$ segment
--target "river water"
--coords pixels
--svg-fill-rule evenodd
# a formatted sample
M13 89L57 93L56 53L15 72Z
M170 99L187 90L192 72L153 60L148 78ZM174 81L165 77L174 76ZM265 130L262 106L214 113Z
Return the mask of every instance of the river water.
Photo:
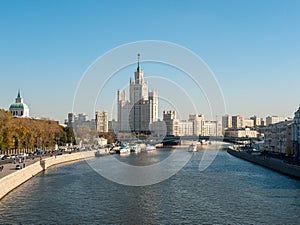
M300 220L300 181L231 156L225 151L210 150L217 154L216 158L205 171L199 171L199 163L205 151L194 152L188 163L177 173L168 179L156 184L145 186L125 186L106 179L93 170L86 161L81 161L55 166L36 176L10 193L0 201L0 223L50 224L105 224L109 223L120 224L173 224L186 223L201 224L205 223L256 224L297 224ZM159 149L156 154L143 153L120 158L124 162L151 161L166 158L172 151L168 149ZM101 160L98 158L92 158L90 162Z

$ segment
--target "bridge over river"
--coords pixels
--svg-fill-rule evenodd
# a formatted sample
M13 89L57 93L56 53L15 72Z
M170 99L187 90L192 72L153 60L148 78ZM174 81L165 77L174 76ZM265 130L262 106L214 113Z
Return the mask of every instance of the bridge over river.
M259 141L261 141L261 139L257 138L243 137L239 138L233 137L213 136L180 136L168 135L163 138L161 137L153 137L145 138L147 137L131 138L118 138L119 141L124 142L142 142L148 144L158 144L162 143L165 146L179 145L183 140L198 141L220 141L232 143L237 144L251 143Z

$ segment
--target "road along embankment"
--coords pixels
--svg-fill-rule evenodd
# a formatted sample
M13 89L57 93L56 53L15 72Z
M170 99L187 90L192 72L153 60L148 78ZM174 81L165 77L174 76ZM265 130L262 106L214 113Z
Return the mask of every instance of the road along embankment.
M10 192L14 189L34 176L51 166L67 162L78 160L80 160L93 157L95 156L95 151L88 151L86 152L82 152L67 154L60 155L58 156L54 156L44 159L41 160L22 169L12 173L0 179L0 199L1 199Z
M265 158L262 156L255 156L243 151L234 150L228 147L227 152L230 154L237 157L248 161L265 167L271 169L280 173L294 177L300 179L300 166L290 164L274 160L274 159L269 158Z

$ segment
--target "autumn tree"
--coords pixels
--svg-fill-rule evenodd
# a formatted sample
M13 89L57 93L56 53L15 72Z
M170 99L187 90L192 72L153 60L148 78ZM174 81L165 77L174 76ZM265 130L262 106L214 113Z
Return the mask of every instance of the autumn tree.
M36 148L43 148L41 149L53 148L56 143L62 145L66 145L66 143L71 143L76 144L76 141L74 133L72 129L68 127L63 127L59 125L56 121L27 118L22 118L12 117L10 113L4 110L0 110L0 151L2 152L7 151L11 149L15 150L30 151L34 150Z
M11 135L9 131L9 125L11 118L11 113L7 111L0 109L0 151L1 153L9 149L10 147Z

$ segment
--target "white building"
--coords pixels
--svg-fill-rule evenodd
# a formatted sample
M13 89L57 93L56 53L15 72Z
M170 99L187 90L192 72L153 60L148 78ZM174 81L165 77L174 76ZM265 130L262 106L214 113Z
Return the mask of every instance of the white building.
M118 91L118 100L117 98L118 104L118 126L119 126L117 130L116 128L116 131L121 131L121 132L125 131L128 132L130 131L129 118L130 112L132 108L132 104L130 104L130 102L126 100L126 94L125 90L123 91Z
M245 120L244 116L236 115L238 116L232 116L232 128L244 128L245 126L244 120Z
M274 116L269 116L267 117L266 118L266 126L270 126L268 125L276 123L290 119L286 117Z
M95 120L94 119L90 120L88 119L88 115L87 115L84 113L76 113L70 112L72 113L68 113L68 118L65 123L67 126L73 128L76 132L77 127L80 126L85 126L92 130L95 130L96 128Z
M96 111L95 115L95 119L96 131L99 132L108 132L108 113L107 111L99 112L101 111Z
M271 124L270 125L266 127L264 136L265 148L268 150L274 151L276 152L290 154L292 150L292 124L293 120L282 121L277 123Z
M11 111L12 116L17 117L29 117L29 108L23 101L23 99L20 94L20 91L18 91L18 94L16 100L15 98L15 103L11 104L9 108L10 113Z
M143 74L143 70L140 68L139 55L138 53L138 64L137 69L134 74L134 81L130 80L130 91L129 95L131 100L126 100L126 91L118 91L118 117L119 131L124 132L146 133L150 133L150 124L158 120L158 95L156 91L148 92L148 82L144 80Z
M190 120L193 124L193 135L196 136L202 135L204 122L204 115L200 114L190 114L189 117L189 122Z
M178 123L179 132L179 136L192 136L194 135L193 128L193 122L188 120L180 120Z
M96 137L95 140L99 146L106 146L107 144L107 139L106 139L102 137Z
M174 110L171 110L167 111L163 111L163 121L165 122L166 128L166 134L169 135L173 135L178 136L179 134L179 121L176 116L176 111Z
M250 128L254 127L254 120L250 119L244 119L244 127L246 127Z
M205 121L204 124L202 134L202 136L217 136L217 121Z
M243 138L257 138L259 133L255 130L250 128L230 128L226 130L224 136L227 137Z

